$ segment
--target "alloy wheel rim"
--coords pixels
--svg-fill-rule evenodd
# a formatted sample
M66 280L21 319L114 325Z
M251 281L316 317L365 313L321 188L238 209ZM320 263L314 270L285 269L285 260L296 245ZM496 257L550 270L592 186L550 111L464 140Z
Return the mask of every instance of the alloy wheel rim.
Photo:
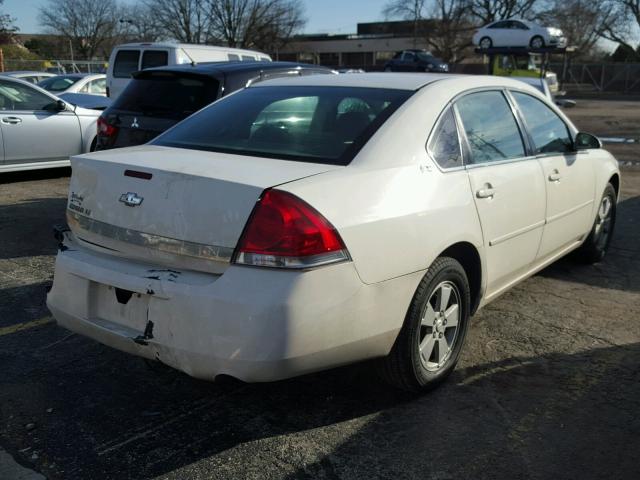
M538 38L535 38L532 42L532 47L535 48L542 48L542 40Z
M489 48L491 43L489 39L483 39L481 42L480 46L484 49L485 49Z
M613 203L609 196L605 196L602 201L598 210L595 227L595 232L596 245L599 250L605 249L611 232L611 230Z
M448 280L437 285L426 304L422 315L418 340L418 348L422 364L428 371L437 371L443 368L450 358L456 343L461 312L460 294L456 285Z

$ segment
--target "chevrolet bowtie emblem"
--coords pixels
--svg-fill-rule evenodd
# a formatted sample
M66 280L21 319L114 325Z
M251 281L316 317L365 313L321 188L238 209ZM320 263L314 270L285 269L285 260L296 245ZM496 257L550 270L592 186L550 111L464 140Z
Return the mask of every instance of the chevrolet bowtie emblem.
M128 206L133 207L140 205L143 201L143 197L137 195L137 193L132 192L128 192L120 195L119 201L123 203Z

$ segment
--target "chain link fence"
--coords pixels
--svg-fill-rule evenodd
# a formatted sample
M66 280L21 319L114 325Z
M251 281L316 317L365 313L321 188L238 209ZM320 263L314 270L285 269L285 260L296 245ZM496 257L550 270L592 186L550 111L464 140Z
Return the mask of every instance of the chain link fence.
M4 71L44 71L58 74L71 73L106 73L108 63L105 61L85 61L63 60L28 60L4 59Z

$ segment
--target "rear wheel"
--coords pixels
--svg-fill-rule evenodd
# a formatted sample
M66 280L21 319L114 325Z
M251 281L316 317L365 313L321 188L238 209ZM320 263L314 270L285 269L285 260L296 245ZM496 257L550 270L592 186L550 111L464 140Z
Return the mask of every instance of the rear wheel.
M534 36L530 41L530 47L536 49L544 48L545 44L544 39L540 36Z
M616 216L616 193L614 187L609 183L604 191L592 229L587 238L583 244L576 253L581 261L585 263L595 263L601 261L604 257L608 249L612 236L615 224Z
M492 47L492 42L491 38L487 37L483 37L480 41L479 43L479 47L483 49L488 49Z
M382 362L382 372L386 381L399 388L410 391L428 390L443 381L454 369L463 345L470 315L470 290L466 273L458 261L448 257L439 257L429 268L427 273L421 282L413 298L403 326L390 353Z

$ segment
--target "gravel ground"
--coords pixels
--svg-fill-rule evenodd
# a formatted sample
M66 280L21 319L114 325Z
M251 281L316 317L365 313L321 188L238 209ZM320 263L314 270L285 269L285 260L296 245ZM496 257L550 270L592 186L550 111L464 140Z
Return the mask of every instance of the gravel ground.
M18 461L52 479L236 479L323 479L419 478L428 479L490 478L565 479L640 479L640 258L640 172L623 172L623 192L614 242L605 261L595 266L581 266L568 259L556 263L495 301L474 317L461 363L449 382L428 395L414 396L387 389L372 373L368 363L271 384L248 385L230 380L214 383L199 382L169 369L159 368L69 332L52 323L44 303L46 289L51 283L55 249L50 225L63 222L68 171L8 175L0 188L0 445Z

